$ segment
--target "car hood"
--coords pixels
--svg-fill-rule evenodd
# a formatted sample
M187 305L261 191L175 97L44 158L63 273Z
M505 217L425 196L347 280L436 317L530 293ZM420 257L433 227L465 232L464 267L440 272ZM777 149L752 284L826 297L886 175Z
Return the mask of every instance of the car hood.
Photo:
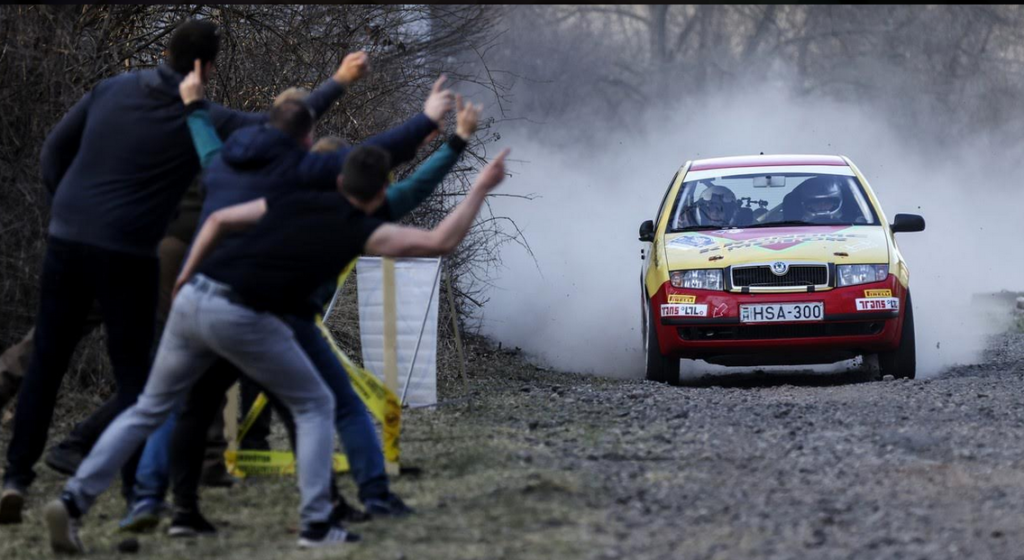
M832 262L839 264L880 264L889 262L888 245L884 229L880 226L808 226L701 231L666 234L664 239L667 261L670 269L717 268L741 264L758 263L778 260L795 261Z

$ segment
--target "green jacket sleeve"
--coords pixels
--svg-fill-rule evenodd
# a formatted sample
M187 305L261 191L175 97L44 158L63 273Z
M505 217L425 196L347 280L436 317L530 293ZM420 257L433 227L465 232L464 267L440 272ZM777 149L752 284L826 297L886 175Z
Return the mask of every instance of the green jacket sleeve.
M413 173L408 177L390 186L387 191L387 201L390 211L392 220L397 221L412 211L428 198L451 170L466 147L466 142L457 136L453 135L450 140L429 158Z
M202 168L206 168L222 148L223 144L217 133L208 110L204 102L193 102L186 107L186 121Z

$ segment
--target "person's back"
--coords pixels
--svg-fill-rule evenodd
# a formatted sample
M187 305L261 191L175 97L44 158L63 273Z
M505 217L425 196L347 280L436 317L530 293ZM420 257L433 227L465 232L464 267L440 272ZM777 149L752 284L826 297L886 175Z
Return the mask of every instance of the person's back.
M199 171L199 163L192 144L177 86L182 77L167 66L125 74L104 80L87 95L88 110L83 123L78 150L58 185L53 203L50 234L63 239L131 253L151 254L171 220L177 204L192 179Z

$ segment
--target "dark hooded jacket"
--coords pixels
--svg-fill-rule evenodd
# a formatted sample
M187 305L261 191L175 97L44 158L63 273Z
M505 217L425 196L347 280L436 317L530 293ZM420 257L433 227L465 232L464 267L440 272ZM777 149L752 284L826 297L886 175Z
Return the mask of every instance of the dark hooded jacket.
M164 64L157 68L126 73L102 81L74 105L48 136L42 148L41 161L43 183L53 196L49 234L60 239L93 245L106 249L144 255L155 255L156 247L163 236L187 187L201 169L193 146L178 88L183 76ZM226 137L239 128L264 123L267 115L233 111L216 104L207 104L211 117L220 137ZM310 95L308 103L318 117L344 92L342 86L329 80Z
M200 227L209 215L222 208L298 189L304 190L331 191L336 189L336 181L351 147L325 154L311 153L298 142L279 130L268 125L259 125L240 129L230 136L204 173L203 182L206 194L200 220ZM401 125L364 141L362 145L377 145L390 153L392 167L411 160L421 142L437 127L424 113L420 113Z

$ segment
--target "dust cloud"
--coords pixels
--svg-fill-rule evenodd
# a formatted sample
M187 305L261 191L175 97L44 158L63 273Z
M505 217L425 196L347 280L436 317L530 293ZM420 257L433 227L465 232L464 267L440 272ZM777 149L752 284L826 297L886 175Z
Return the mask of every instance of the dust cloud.
M502 249L503 263L480 317L483 333L509 346L518 346L538 364L562 370L618 377L643 377L640 303L641 244L636 237L641 221L652 218L675 171L688 159L735 155L797 153L847 155L857 164L877 195L889 222L897 212L923 214L928 228L922 233L897 234L898 243L909 264L917 327L918 377L933 377L950 365L978 361L987 336L1008 327L1009 314L971 300L975 293L1022 289L1019 242L1024 238L1024 191L1017 162L1024 149L981 136L968 141L935 143L906 130L895 130L890 120L866 107L818 98L794 97L781 87L749 93L718 94L702 100L684 100L658 108L636 109L643 134L627 134L603 126L600 118L558 126L530 124L504 129L498 147L512 146L511 179L500 187L503 194L538 194L538 199L495 198L494 212L512 217L523 230L537 260L514 244ZM683 361L684 376L700 363Z

